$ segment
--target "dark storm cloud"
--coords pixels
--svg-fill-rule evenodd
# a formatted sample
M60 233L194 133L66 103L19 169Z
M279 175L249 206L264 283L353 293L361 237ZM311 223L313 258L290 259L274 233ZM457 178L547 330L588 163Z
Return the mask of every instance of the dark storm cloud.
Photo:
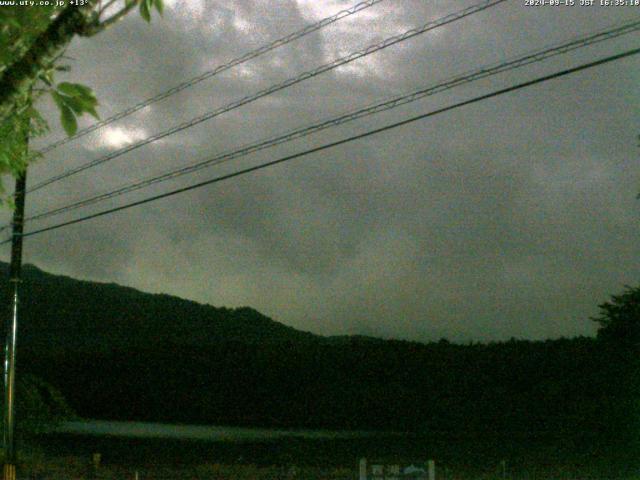
M458 340L557 336L593 333L588 317L595 313L596 304L638 278L637 176L638 62L630 59L449 113L436 118L217 185L28 240L28 260L50 270L102 281L117 281L149 291L163 291L217 305L251 305L288 324L326 334L360 333L425 340L447 337ZM636 10L611 8L531 9L515 0L273 95L134 152L30 197L31 212L118 186L129 179L145 177L371 103L377 99L423 87L484 64L496 62L631 18ZM212 1L175 2L164 18L147 25L135 15L97 38L74 42L68 54L75 59L71 78L95 87L105 116L350 4L346 2L244 1L232 4ZM33 182L223 105L354 50L473 3L390 1L199 85L51 153L32 173ZM629 48L638 34L486 81L236 161L127 197L135 199L327 142L558 69Z

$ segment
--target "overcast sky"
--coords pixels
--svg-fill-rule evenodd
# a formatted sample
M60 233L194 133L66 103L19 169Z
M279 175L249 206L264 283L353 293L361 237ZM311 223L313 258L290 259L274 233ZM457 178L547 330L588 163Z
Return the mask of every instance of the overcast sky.
M174 197L27 239L24 260L48 271L84 279L119 283L150 292L165 292L217 306L251 306L287 325L322 334L361 334L427 341L446 337L453 341L552 338L594 333L597 305L629 285L638 285L640 269L638 144L640 101L640 60L633 57L472 105L372 137ZM29 195L26 209L31 214L244 145L478 68L638 17L638 7L526 7L523 0L513 0L420 36L206 122ZM62 78L91 86L97 93L103 118L259 46L356 3L342 0L190 0L170 2L164 16L146 24L137 13L98 37L74 41L68 51L73 72ZM214 78L52 152L30 170L30 185L377 41L475 3L467 0L387 0L376 6ZM326 131L106 203L30 225L35 228L189 184L338 139L518 82L638 46L640 37L637 33L444 93L386 113ZM42 108L51 120L52 134L34 143L39 146L64 136L52 106L44 101Z

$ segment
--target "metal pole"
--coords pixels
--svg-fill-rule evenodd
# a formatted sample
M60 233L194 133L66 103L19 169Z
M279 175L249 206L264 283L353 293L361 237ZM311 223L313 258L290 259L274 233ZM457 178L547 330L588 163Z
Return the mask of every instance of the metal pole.
M367 480L367 461L364 457L360 459L359 466L359 480Z
M21 282L22 248L22 239L26 189L26 167L24 171L16 180L15 193L14 192L15 206L12 228L12 237L11 260L9 274L9 279L11 291L11 317L7 327L7 334L5 348L4 385L4 424L3 437L5 450L4 471L4 480L16 480L16 474L15 468L16 460L15 440L14 436L15 426L15 373L17 333L19 298L19 286Z
M428 460L428 479L431 480L435 480L436 476L435 467L435 461L433 460Z

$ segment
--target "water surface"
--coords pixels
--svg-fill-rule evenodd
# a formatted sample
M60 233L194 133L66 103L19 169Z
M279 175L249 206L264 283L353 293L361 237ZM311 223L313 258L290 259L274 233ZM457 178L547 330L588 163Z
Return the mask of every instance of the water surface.
M371 436L375 432L357 431L301 430L287 430L216 426L187 425L139 422L104 421L100 420L81 420L65 422L56 429L56 433L99 436L108 436L142 438L160 438L190 440L206 440L211 441L236 442L278 440L285 438L316 439L321 440L359 438Z

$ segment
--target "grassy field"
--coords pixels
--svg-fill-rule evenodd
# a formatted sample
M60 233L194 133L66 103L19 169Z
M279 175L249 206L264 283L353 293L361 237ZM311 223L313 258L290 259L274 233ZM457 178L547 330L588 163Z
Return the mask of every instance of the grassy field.
M353 467L316 467L310 466L234 464L209 464L174 466L159 465L136 468L119 465L105 465L94 470L89 459L78 457L61 457L53 459L42 459L36 463L24 463L19 466L18 478L38 480L122 480L126 479L151 480L229 480L233 479L246 480L302 479L317 480L353 480L357 478L357 468ZM578 474L570 468L563 468L559 466L544 466L526 471L510 473L503 477L501 472L474 473L451 469L446 471L440 470L436 476L437 480L497 480L501 479L522 480L542 480L615 479L638 480L640 476L609 474L605 472L585 472Z
M399 436L341 440L321 440L281 439L270 442L223 442L78 436L74 435L55 435L41 438L36 446L23 453L19 466L19 478L38 480L96 479L113 480L135 479L138 471L138 480L209 479L356 479L358 458L366 457L373 463L417 463L432 458L436 461L438 479L487 480L504 478L499 465L505 459L507 467L506 478L513 480L640 479L637 459L627 449L594 445L588 438L558 441L548 439L447 437ZM94 469L91 456L98 451L101 455L100 468Z

